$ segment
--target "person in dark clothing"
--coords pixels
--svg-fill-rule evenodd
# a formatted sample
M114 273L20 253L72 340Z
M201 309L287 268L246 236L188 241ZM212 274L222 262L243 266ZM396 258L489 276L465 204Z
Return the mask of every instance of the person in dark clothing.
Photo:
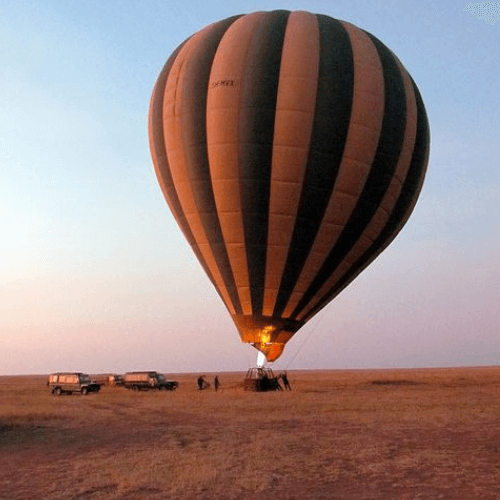
M220 385L218 378L218 376L215 376L214 381L214 388L216 392L217 392Z
M291 390L291 387L288 379L287 374L286 372L283 372L280 376L283 382L283 383L285 390Z
M205 381L204 380L203 376L199 376L197 380L198 390L203 390Z

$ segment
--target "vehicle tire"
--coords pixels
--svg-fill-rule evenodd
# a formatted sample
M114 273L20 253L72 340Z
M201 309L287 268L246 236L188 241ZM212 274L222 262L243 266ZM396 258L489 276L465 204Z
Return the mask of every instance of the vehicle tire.
M60 396L62 393L62 391L60 387L56 387L53 391L53 395L54 394L58 396Z
M160 386L159 389L161 391L166 391L167 389L167 387L165 386Z
M81 394L83 395L87 395L88 391L88 388L84 387L81 390Z
M132 385L132 390L136 392L139 391L139 387L135 385L133 387Z

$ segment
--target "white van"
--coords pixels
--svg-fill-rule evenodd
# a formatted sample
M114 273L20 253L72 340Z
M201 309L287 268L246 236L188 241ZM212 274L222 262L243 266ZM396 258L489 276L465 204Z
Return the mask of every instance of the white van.
M70 394L76 392L85 395L91 392L97 392L100 390L101 384L93 382L88 374L77 372L71 373L54 373L49 376L47 384L51 390L52 394L59 395L66 393Z

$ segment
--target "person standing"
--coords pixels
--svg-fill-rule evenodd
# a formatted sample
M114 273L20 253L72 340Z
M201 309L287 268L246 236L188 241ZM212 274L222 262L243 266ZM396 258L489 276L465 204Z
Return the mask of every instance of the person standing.
M291 390L291 388L287 375L286 371L282 373L281 376L285 390Z
M220 385L219 381L218 376L215 376L214 381L214 388L216 392L217 392Z

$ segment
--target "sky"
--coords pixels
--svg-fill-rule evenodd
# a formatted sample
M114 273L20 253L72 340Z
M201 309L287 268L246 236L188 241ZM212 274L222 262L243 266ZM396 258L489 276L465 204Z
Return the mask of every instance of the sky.
M412 217L393 243L357 279L296 334L273 369L354 369L474 366L500 364L500 210L500 91L500 21L492 24L465 9L468 1L454 1L260 0L184 0L85 0L21 0L0 3L0 296L0 375L79 371L94 373L152 369L167 373L241 371L255 365L257 350L241 342L229 315L175 223L156 181L148 145L147 118L150 96L156 78L168 56L184 39L208 24L236 14L275 9L306 10L348 21L374 34L396 54L418 84L427 110L431 131L431 151L426 181Z

